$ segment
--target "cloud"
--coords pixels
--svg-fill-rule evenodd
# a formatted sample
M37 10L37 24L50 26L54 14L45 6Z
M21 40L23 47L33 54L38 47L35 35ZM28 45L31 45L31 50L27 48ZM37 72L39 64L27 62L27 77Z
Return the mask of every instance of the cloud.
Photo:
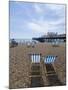
M58 32L59 34L61 31L62 30L62 34L65 31L64 29L65 28L65 24L63 19L57 20L56 21L45 21L45 20L38 20L38 21L37 20L34 20L28 23L28 28L34 32L48 33L47 32ZM63 30L62 29L63 29Z
M65 31L65 6L63 5L49 4L34 4L34 7L37 14L36 15L38 14L39 18L38 16L38 19L33 18L31 22L28 22L28 25L27 25L29 29L31 29L34 33L35 31L38 32L45 33L49 31L49 32L53 32L64 33ZM47 18L46 16L47 14Z
M50 16L52 15L56 16L55 15L59 17L64 17L65 11L65 5L53 4L34 4L34 8L37 14L38 12L39 14L44 16L45 15L48 13Z
M46 5L46 6L49 10L53 12L57 15L63 17L64 17L65 11L65 5L61 5L49 4L51 5Z
M64 5L56 4L46 4L45 7L49 8L51 10L56 10L54 11L60 10L64 8Z
M12 32L13 32L12 34L15 36L27 37L27 36L29 37L38 36L42 34L42 35L48 32L53 32L64 33L65 31L65 6L63 5L50 4L34 3L27 3L23 2L25 3L16 2L15 4L12 4L12 6L10 10L11 11L10 16L11 16L10 20L11 24L10 27ZM16 34L13 34L14 32Z
M39 32L44 33L42 32L47 32L48 28L45 28L44 24L43 26L43 22L42 24L38 23L31 22L29 23L28 24L28 28L35 32Z
M39 6L41 5L35 4L34 3L34 8L37 13L42 13L43 11L43 9Z

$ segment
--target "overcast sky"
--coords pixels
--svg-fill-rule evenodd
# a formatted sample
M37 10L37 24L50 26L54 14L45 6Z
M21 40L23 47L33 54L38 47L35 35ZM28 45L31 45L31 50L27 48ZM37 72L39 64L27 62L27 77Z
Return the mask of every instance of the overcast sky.
M34 3L30 3L15 1L11 2L13 1L10 1L10 38L16 38L27 39L31 39L33 37L38 37L47 33L48 32L54 32L61 33L65 33L65 5L50 4Z

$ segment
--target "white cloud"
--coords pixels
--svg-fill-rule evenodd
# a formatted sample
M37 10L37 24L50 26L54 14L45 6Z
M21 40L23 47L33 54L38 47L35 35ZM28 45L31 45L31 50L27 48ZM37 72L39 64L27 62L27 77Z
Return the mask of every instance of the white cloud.
M63 5L58 5L60 6L57 5L55 6L51 6L51 9L54 10L57 15L61 17L64 17L65 13L65 6Z
M50 32L55 32L53 31L60 33L61 33L62 30L62 33L66 31L64 30L65 28L65 6L63 5L49 4L42 4L44 5L40 4L34 4L34 6L36 13L40 14L39 17L39 19L38 20L33 18L33 20L32 21L28 23L28 28L34 31L35 33L35 31L39 32L46 33L49 31ZM57 20L51 19L49 21L47 16L45 20L44 21L45 15L47 13L49 13L47 11L53 12L50 14L54 14L55 18L56 18L57 15L59 17ZM49 16L49 18L50 18L50 17ZM45 12L45 11L46 11L46 12Z
M40 14L43 14L49 12L49 11L53 13L50 14L54 13L55 15L62 16L63 17L65 13L65 5L55 4L34 4L35 11Z
M33 21L28 23L28 28L31 29L33 32L41 32L41 33L47 33L47 32L58 32L59 34L61 31L62 30L62 33L64 33L65 30L64 29L65 28L65 24L63 19L57 20L56 21L51 21L49 22L49 21L45 21L45 20L39 20L37 21L37 20L33 20ZM63 30L62 29L63 29Z
M53 4L46 4L45 7L47 10L52 11L52 13L53 13L58 16L60 17L64 17L65 15L65 5Z
M52 10L60 10L64 8L64 5L54 4L47 4L44 6Z
M39 4L34 4L34 8L37 13L42 13L43 11L43 10L40 6Z
M40 22L41 23L35 22L29 22L28 24L28 28L35 32L39 32L44 33L48 31L48 24L45 24L44 26L44 24Z

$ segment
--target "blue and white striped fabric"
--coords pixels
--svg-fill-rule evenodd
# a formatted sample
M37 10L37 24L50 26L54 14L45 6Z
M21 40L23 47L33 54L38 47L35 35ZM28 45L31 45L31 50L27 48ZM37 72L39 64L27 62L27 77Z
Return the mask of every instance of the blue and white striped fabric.
M45 57L44 62L45 63L52 63L56 60L56 56L48 55L50 56Z

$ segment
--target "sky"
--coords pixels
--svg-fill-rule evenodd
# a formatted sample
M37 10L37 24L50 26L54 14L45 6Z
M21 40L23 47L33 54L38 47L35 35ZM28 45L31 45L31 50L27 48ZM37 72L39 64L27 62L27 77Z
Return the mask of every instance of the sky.
M57 32L59 34L65 33L65 5L55 4L48 4L44 3L46 4L40 3L33 3L31 2L30 4L30 2L10 1L9 4L9 8L10 24L10 38L21 39L30 39L34 37L39 37L45 34L46 36L47 32Z

